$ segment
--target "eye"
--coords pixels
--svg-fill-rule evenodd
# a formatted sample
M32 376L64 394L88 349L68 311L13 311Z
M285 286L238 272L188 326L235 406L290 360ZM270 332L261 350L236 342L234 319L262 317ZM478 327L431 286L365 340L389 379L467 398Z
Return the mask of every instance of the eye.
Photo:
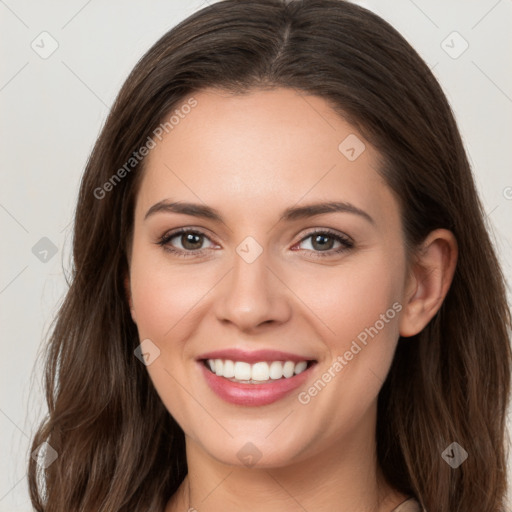
M182 257L196 256L201 255L205 249L214 247L215 245L206 234L198 230L190 228L183 228L172 232L164 234L156 243L161 246L166 251ZM348 237L339 233L326 229L311 232L300 241L298 245L303 244L310 239L309 247L299 249L313 253L315 257L326 257L341 253L354 247L353 241ZM205 240L210 242L209 247L203 247Z
M353 241L349 238L339 233L328 230L319 230L308 234L307 236L302 239L299 245L310 239L312 240L307 245L311 246L304 249L315 253L315 257L326 257L346 251L354 247ZM339 244L337 248L333 248L337 242Z
M180 229L180 230L164 234L157 242L157 244L163 247L167 251L184 257L196 255L201 252L206 248L202 247L205 240L210 240L205 234L197 230L191 229ZM177 242L178 247L176 247L175 243ZM177 241L173 243L171 242L175 240Z

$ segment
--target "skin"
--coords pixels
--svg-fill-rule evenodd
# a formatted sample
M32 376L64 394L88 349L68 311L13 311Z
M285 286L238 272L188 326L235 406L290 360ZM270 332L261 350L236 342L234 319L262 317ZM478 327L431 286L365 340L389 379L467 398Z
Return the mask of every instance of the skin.
M365 139L319 97L300 95L294 90L281 88L238 96L211 89L194 94L198 104L150 151L136 203L129 271L125 281L132 316L142 340L150 338L161 354L146 368L164 404L185 432L189 475L169 501L165 512L193 510L202 511L332 511L389 512L407 498L385 483L376 459L375 432L378 394L392 362L399 335L410 336L422 330L439 309L451 283L457 256L456 242L451 232L437 229L428 236L408 272L398 202L377 171L378 155L369 143L357 159L350 161L337 148L350 133ZM307 405L298 401L298 391L266 406L247 407L226 403L208 388L195 358L208 351L233 347L249 350L276 349L308 356L319 361L302 392L325 373L364 329L372 325L397 302L402 308ZM321 201L346 201L367 213L374 222L351 212L334 212L291 221L278 221L284 209ZM165 199L205 204L218 210L225 222L162 211L143 219L151 206ZM184 258L165 251L156 241L166 233L187 226L204 232L192 248L181 235L167 243L183 253L197 247L203 253ZM353 240L355 246L336 255L340 243L329 238L327 246L315 245L311 232L330 229ZM255 239L263 251L253 263L247 263L235 250L248 235ZM262 454L256 465L247 468L236 454L250 441Z

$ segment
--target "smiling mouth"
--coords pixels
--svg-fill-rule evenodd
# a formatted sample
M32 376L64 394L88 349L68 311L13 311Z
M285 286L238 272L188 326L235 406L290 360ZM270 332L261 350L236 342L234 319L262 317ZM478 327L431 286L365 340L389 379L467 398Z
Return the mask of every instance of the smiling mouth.
M315 364L317 360L305 360L297 362L291 361L262 361L252 364L242 361L235 361L227 359L203 359L202 361L206 368L212 373L233 382L245 384L262 384L279 380L289 379L303 372Z

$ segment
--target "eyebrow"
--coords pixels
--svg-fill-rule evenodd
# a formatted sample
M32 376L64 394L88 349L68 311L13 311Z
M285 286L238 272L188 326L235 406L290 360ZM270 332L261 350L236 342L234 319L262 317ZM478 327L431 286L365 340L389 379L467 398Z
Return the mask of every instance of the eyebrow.
M280 217L280 221L288 222L306 218L322 214L339 212L344 213L351 213L362 217L372 224L375 224L374 219L365 211L347 202L321 202L297 207L290 207L286 209ZM223 223L225 223L219 211L211 207L200 204L185 202L172 202L168 200L162 200L150 207L145 216L144 220L157 213L172 213L183 214L207 219Z

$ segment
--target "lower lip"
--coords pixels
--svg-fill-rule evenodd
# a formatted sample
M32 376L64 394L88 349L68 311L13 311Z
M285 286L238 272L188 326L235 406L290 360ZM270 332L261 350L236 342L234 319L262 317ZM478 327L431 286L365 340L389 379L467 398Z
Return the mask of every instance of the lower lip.
M292 377L280 379L261 384L248 384L233 382L225 378L218 376L207 369L204 363L199 361L204 376L211 389L222 399L233 404L247 406L258 406L270 404L284 397L302 385L307 379L314 364L309 367L301 373Z

